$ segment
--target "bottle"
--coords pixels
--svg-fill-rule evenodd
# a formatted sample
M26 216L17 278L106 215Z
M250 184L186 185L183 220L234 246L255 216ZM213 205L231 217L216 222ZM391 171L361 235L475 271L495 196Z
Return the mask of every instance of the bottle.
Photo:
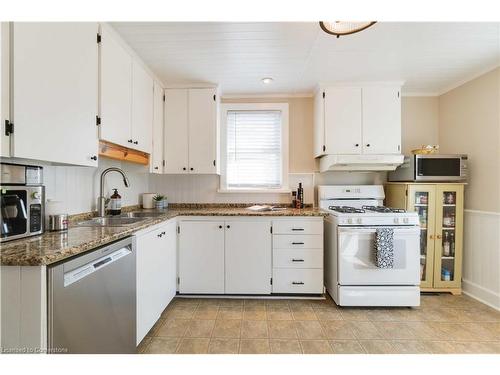
M297 208L303 208L304 206L303 192L302 183L299 183L299 185L297 191Z
M119 194L117 189L113 189L114 191L113 195L111 195L109 205L109 213L112 215L117 215L121 214L121 197Z
M453 256L455 255L455 236L454 232L451 232L450 237L450 255Z
M451 281L451 271L450 271L447 269L443 268L442 271L442 280L445 281Z
M297 193L296 191L292 191L292 207L295 208L296 208L297 204Z
M446 256L450 256L451 245L450 242L450 237L448 231L446 231L444 236L443 245L443 255Z

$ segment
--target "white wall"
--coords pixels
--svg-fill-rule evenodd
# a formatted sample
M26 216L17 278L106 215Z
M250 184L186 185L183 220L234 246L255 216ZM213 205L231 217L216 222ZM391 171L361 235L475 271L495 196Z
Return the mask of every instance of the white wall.
M137 164L115 161L110 159L99 158L99 168L43 165L44 169L44 182L46 189L46 199L54 201L60 202L61 209L55 209L64 213L73 214L88 212L96 209L96 201L99 194L100 175L103 170L109 167L117 167L122 168L128 177L130 183L130 187L126 188L120 175L113 172L108 174L106 178L105 189L105 195L108 196L112 194L112 188L117 188L122 198L122 206L135 205L140 203L140 194L149 191L149 187L148 168Z

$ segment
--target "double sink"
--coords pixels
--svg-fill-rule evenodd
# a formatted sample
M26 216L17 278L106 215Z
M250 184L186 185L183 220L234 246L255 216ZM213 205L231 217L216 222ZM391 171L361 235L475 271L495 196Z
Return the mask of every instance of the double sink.
M132 225L138 222L163 215L164 215L164 212L129 212L116 216L96 217L88 220L76 223L76 226L91 227L116 227L127 226Z

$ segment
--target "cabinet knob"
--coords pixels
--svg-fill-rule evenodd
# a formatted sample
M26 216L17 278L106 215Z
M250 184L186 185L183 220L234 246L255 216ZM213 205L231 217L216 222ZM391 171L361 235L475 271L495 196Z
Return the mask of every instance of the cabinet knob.
M432 234L430 234L429 237L429 239L433 240L434 239L434 235Z
M156 170L158 170L160 168L156 166L156 167L153 168Z
M137 145L138 143L138 141L134 141L133 143Z
M183 170L186 170L186 167L183 167Z
M366 144L367 147L370 147L370 144Z
M225 226L229 229L230 227L230 225Z
M161 233L160 232L157 236L157 237L161 238L163 234Z
M219 229L222 229L222 225L219 225Z
M192 171L195 169L192 167L189 169Z
M439 234L437 235L436 236L437 239L442 239L442 235Z
M355 147L359 147L359 144L357 143L356 142Z
M96 161L97 161L97 155L96 157L95 155L90 158L90 159Z
M134 141L131 139L129 139L128 142L131 143Z

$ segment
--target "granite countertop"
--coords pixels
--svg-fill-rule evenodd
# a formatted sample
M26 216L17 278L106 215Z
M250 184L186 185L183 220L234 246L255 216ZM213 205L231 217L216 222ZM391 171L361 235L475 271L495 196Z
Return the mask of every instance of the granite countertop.
M325 216L326 213L314 208L295 209L289 208L285 210L276 211L256 212L250 211L240 206L227 205L223 206L184 205L178 205L165 211L163 215L143 220L131 225L116 227L83 227L71 224L67 232L47 232L42 235L12 241L0 244L1 265L26 266L32 266L49 265L104 245L133 234L138 231L170 219L181 216L254 216L275 217L298 216ZM94 214L75 215L71 222L86 220Z

